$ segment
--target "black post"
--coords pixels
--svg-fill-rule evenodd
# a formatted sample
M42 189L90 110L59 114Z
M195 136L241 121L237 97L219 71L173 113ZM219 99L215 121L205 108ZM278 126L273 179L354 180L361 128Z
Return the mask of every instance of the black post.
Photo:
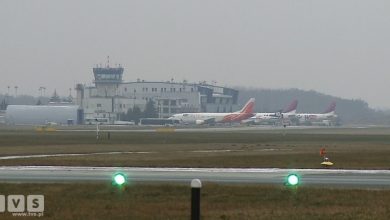
M200 220L200 199L201 181L198 179L193 179L191 182L191 220Z

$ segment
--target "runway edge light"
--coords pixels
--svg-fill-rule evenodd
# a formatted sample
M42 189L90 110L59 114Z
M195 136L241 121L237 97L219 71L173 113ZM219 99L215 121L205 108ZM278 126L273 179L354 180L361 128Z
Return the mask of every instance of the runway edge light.
M296 174L289 174L286 179L286 184L289 186L295 186L299 185L300 181L300 177Z
M115 173L113 176L113 184L119 186L121 186L127 183L127 176L125 174L121 173Z

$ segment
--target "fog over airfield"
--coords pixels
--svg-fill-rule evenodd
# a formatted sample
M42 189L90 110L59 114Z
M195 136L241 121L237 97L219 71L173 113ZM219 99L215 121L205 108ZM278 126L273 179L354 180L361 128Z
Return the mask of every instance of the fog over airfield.
M0 93L6 93L8 84L13 95L15 86L19 87L18 94L39 95L38 87L47 86L46 94L51 94L55 87L61 95L67 96L76 83L92 83L92 66L99 63L105 64L107 54L111 57L111 66L120 63L125 67L124 80L133 81L138 78L146 80L186 80L193 82L216 80L219 85L256 87L263 88L288 88L313 89L327 94L348 98L360 98L365 100L373 107L390 108L390 31L390 0L325 0L321 1L303 0L280 1L194 0L135 1L127 0L104 1L90 0L77 1L67 0L56 1L46 0L27 1L17 0L1 0L0 5Z

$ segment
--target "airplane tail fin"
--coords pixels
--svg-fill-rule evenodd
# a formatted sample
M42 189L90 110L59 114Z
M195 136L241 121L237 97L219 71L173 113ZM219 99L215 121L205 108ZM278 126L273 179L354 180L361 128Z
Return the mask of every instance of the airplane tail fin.
M282 113L289 113L295 111L296 111L298 103L298 99L297 101L296 99L292 101L287 107L283 109Z
M331 103L327 109L323 112L323 114L330 113L334 112L336 108L336 102L334 101L332 102Z
M250 98L248 102L245 105L240 111L240 113L247 113L252 114L254 110L255 100L255 98Z

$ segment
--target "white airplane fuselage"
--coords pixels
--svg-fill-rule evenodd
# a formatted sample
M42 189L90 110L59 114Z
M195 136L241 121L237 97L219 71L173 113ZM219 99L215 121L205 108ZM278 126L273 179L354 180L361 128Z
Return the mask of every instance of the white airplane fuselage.
M249 118L253 116L253 111L255 100L254 98L251 98L240 111L229 113L184 113L176 114L170 117L169 119L179 120L181 123L188 124L204 124L221 123L225 123L240 122Z
M325 120L328 120L336 118L337 116L334 112L330 112L330 113L319 114L303 113L298 113L294 116L301 122L313 122Z
M252 117L249 119L256 123L274 123L278 122L282 120L287 120L295 116L295 111L291 111L293 112L282 113L276 112L278 113L257 113Z
M241 114L239 113L184 113L180 114L176 114L170 118L179 120L183 123L191 124L196 123L194 124L212 123L219 123L230 122L234 122L234 120L230 120L226 117L230 116L234 118L239 118Z
M275 113L256 113L253 117L249 118L255 123L266 122L272 123L276 122L281 119L281 114Z

